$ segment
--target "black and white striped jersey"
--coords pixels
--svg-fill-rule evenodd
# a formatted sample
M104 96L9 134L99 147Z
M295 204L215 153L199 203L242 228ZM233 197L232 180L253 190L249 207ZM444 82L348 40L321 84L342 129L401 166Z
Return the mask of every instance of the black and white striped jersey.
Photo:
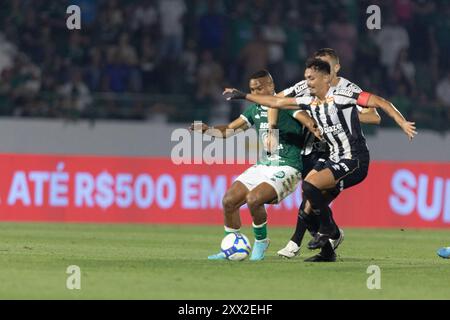
M330 149L330 159L335 162L339 162L342 159L353 159L358 157L359 155L368 153L366 141L361 129L357 107L358 103L366 105L369 94L356 87L349 86L345 88L339 87L331 87L327 93L325 101L319 101L318 98L306 95L296 98L296 102L302 110L307 110L316 121Z
M306 128L304 128L304 141L301 155L308 155L312 152L326 152L327 146L323 146L323 144ZM309 96L310 92L306 80L302 80L291 87L284 90L283 92L285 97L296 97ZM358 93L362 91L357 85L346 79L342 77L339 77L339 81L335 88L339 88L348 89ZM358 111L361 111L361 107L357 105Z

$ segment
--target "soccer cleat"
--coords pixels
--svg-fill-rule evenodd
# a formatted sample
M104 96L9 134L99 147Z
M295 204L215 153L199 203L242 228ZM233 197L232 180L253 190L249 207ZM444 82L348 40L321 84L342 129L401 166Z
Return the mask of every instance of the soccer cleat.
M208 260L226 260L226 257L224 253L223 252L219 252L219 253L212 255L208 256Z
M338 239L332 239L330 238L329 240L334 250L336 250L343 241L344 239L344 231L341 229L339 229L340 233L340 235Z
M329 255L325 255L322 253L317 254L317 255L311 257L304 260L306 262L335 262L336 260L336 255L333 251L333 253Z
M438 255L443 258L449 259L450 257L450 247L442 247L444 248L440 248L437 252Z
M288 258L292 258L296 256L300 253L300 248L294 241L290 240L286 246L277 252L278 255L282 257Z
M256 261L263 260L265 256L265 252L269 246L270 242L270 240L268 239L260 241L256 240L255 241L251 255L250 260L251 261Z
M330 238L329 234L323 234L319 232L318 231L314 237L308 244L308 249L313 250L318 249L324 247L326 243L330 240Z

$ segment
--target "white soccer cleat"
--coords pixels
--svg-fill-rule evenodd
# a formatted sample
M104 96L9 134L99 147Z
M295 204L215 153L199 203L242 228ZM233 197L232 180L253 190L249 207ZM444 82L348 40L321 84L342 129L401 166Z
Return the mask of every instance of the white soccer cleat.
M337 239L329 239L330 243L334 250L336 250L343 241L344 239L344 231L341 229L339 229L340 233L340 237Z
M290 240L286 246L282 249L277 252L278 255L282 257L289 258L293 258L299 254L300 252L300 248L294 241Z

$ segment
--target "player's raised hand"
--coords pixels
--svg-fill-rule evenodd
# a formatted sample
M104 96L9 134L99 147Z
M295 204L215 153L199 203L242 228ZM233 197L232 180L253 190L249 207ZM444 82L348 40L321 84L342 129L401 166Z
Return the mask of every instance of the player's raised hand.
M246 94L234 88L225 88L224 92L222 93L228 101L231 100L241 99L245 99L246 95Z
M416 132L415 122L404 121L401 126L402 129L408 137L410 141L411 140L415 137L414 136L418 134L417 130Z

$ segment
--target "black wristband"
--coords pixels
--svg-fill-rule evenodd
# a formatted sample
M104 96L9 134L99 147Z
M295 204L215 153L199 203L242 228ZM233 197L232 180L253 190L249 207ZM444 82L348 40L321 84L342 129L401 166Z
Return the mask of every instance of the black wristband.
M246 98L246 93L242 92L238 90L234 89L232 92L228 93L225 94L226 99L229 100L236 100L241 99L241 100Z

